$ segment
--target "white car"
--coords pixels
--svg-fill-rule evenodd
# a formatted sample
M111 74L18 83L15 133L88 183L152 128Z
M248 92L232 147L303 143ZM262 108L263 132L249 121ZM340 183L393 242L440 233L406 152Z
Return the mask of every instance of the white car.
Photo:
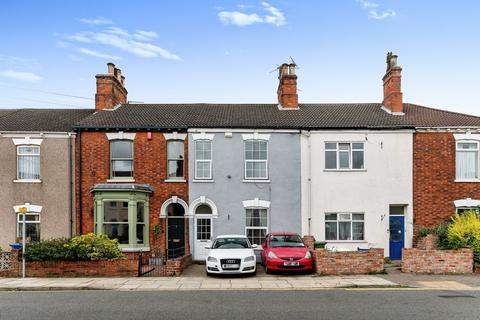
M210 250L206 259L206 269L207 275L214 274L256 274L256 257L253 249L257 247L257 245L251 245L247 237L243 235L222 235L216 237L211 247L205 247Z

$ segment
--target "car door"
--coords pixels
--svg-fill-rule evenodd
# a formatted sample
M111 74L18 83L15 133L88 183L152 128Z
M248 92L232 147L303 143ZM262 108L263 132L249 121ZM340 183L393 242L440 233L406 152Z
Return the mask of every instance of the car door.
M269 236L270 235L267 235L264 240L262 244L262 249L260 253L262 265L266 263L266 253L267 255L269 240L268 242Z

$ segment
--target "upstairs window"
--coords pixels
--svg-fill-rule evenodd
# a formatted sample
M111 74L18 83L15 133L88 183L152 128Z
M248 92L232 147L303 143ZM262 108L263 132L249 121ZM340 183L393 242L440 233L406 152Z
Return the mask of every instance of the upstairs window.
M40 180L40 146L17 146L17 180Z
M456 143L456 178L460 180L479 179L478 170L479 146L478 141L460 141Z
M205 179L212 179L212 140L195 140L195 178L200 180Z
M180 140L169 140L167 143L167 155L168 179L184 179L184 142Z
M246 140L245 143L245 179L268 179L268 142L264 140Z
M120 178L133 178L133 142L126 140L115 140L110 142L110 160L111 164L110 168L111 172L111 179Z
M325 142L325 169L336 170L353 170L364 169L364 143L362 142L345 143L341 142L338 143L334 142Z

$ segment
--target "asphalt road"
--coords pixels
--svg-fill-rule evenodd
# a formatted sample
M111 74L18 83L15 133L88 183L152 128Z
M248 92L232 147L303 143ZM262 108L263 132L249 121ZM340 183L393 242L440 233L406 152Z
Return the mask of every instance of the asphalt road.
M317 290L313 291L198 291L176 292L122 292L112 291L0 292L0 320L31 319L39 320L44 319L72 319L76 320L89 319L115 320L126 319L180 319L184 320L209 319L230 320L243 319L274 319L278 320L317 319L339 320L348 319L391 319L398 320L407 319L411 320L432 319L438 320L447 319L480 319L480 292L441 291L379 290Z

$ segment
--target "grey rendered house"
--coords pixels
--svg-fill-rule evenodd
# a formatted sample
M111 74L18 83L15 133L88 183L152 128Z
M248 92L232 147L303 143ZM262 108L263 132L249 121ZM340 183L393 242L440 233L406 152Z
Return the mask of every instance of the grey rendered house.
M27 207L26 220L26 235L28 240L46 239L56 237L68 237L72 235L74 230L74 186L75 178L74 161L75 157L74 142L75 136L71 129L72 125L93 112L93 110L63 109L5 109L0 111L0 246L5 250L22 235L22 219L19 213L21 207Z

